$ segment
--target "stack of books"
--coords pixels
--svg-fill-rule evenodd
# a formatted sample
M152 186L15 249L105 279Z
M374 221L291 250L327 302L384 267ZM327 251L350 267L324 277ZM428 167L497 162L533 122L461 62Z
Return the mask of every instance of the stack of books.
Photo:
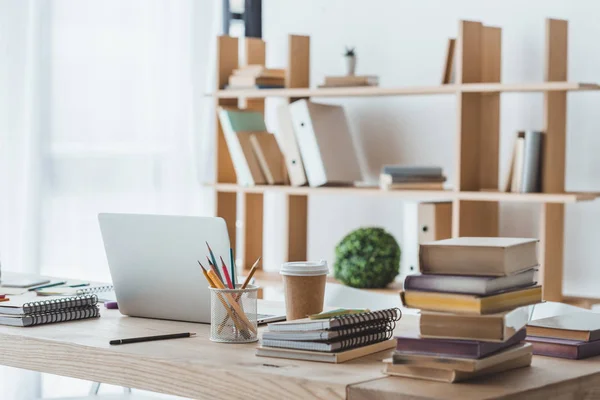
M379 77L370 75L365 76L349 75L347 76L326 76L325 80L323 85L319 85L319 88L344 87L379 86Z
M228 84L226 89L270 89L285 88L285 69L270 69L260 65L249 65L235 70L229 78Z
M25 327L52 323L69 321L92 318L96 318L100 316L97 304L98 300L96 295L85 295L87 296L67 297L49 297L41 301L34 301L29 297L18 296L0 304L0 324L4 325Z
M527 336L526 341L532 344L533 348L533 354L553 357L573 359L581 359L600 355L600 314L587 311L582 311L531 321L527 326Z
M395 165L385 165L382 169L380 176L380 188L384 190L442 190L446 178L443 174L442 167L417 166Z
M407 277L401 298L405 306L421 309L420 337L401 336L397 338L397 349L392 359L387 361L386 370L387 374L448 382L454 382L531 365L532 345L522 342L526 335L525 328L531 312L529 305L541 302L541 287L536 284L535 269L537 265L537 239L505 238L454 238L420 245L420 264L422 275Z
M347 315L342 315L324 319L305 319L268 324L268 331L264 332L256 355L258 356L338 363L393 348L395 344L394 340L390 340L397 321L402 317L399 308L383 310Z

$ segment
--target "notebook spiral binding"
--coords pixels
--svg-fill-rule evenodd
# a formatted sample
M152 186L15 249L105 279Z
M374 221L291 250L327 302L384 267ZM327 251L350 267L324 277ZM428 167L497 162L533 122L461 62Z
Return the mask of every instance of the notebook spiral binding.
M84 295L96 293L107 292L114 290L114 287L111 285L106 285L102 286L98 286L86 288L77 289L76 294L79 295Z
M334 317L332 319L340 322L340 325L354 325L365 324L370 322L383 321L388 321L394 324L395 329L395 323L400 320L402 316L402 311L398 308L391 308L389 309L381 310L362 313L358 314L354 314L342 315Z
M78 309L70 309L40 314L35 314L29 315L30 320L27 326L38 325L84 319L99 317L99 309L95 306L90 307L86 307Z
M387 331L378 332L366 335L357 336L345 339L340 342L341 345L339 350L345 350L365 345L369 345L391 339L393 335L393 330L385 330Z
M362 324L357 326L339 329L334 330L338 333L338 337L344 337L351 336L359 334L365 334L371 332L392 331L395 329L396 321L387 320L385 321L377 321L373 323L369 324Z
M94 306L98 303L98 299L96 295L88 295L84 296L81 296L41 301L30 302L23 305L23 310L25 314L36 314L62 310L72 308L78 308L88 306Z

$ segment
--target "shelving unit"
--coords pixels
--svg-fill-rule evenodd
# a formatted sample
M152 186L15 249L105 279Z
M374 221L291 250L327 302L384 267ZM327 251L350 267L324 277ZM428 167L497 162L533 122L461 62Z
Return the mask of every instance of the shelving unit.
M466 93L504 93L515 92L519 93L536 92L571 91L593 91L600 90L600 85L595 84L571 82L542 82L538 83L518 83L514 84L490 83L481 84L477 83L430 86L400 87L393 88L377 87L354 87L332 88L269 89L255 90L221 90L212 95L222 99L281 97L380 97L391 96L447 94Z
M289 260L306 260L307 196L312 195L358 195L391 197L400 200L452 200L452 236L497 236L499 232L499 202L525 202L541 204L540 249L541 276L545 300L563 301L562 289L564 230L564 204L595 200L600 193L569 193L564 190L565 176L566 92L599 91L600 85L596 84L571 82L567 81L567 21L548 19L546 26L545 82L509 84L500 83L501 71L501 29L470 21L460 21L455 56L456 83L449 85L406 87L309 88L310 41L307 36L289 36L286 88L263 90L218 90L212 94L217 105L252 109L264 111L264 98L269 97L283 97L291 100L313 97L351 97L453 94L457 98L456 176L452 190L422 191L385 191L375 188L263 186L243 187L237 185L235 173L221 127L217 127L217 180L214 186L217 196L217 214L227 221L232 243L235 247L236 221L240 220L243 237L243 260L255 260L262 252L263 194L268 191L283 193L287 200L287 254ZM544 96L544 129L546 133L543 164L542 193L499 193L499 148L500 94L511 93L539 92ZM221 35L218 39L217 78L219 89L225 85L229 76L238 65L238 39ZM246 64L264 64L266 45L261 39L245 38ZM237 212L237 202L242 205L240 216ZM576 298L580 301L593 301L589 299Z

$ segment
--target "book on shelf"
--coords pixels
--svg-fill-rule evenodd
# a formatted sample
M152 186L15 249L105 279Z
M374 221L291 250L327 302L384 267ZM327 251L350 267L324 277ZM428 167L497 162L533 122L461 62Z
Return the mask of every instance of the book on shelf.
M358 358L388 350L394 348L395 344L394 340L390 339L369 345L348 350L331 353L301 350L297 350L282 348L258 346L256 353L257 356L301 360L317 362L336 363L341 363Z
M289 108L298 145L302 158L307 178L310 186L315 187L326 185L350 185L354 182L363 180L357 154L343 107L339 106L316 103L302 99L290 104Z
M532 286L536 283L537 270L533 268L522 272L506 276L495 277L485 276L447 275L432 274L410 275L405 278L404 285L404 290L413 290L428 291L485 295L501 292L512 288Z
M264 77L260 77L237 75L231 75L229 78L228 84L230 88L237 87L248 87L256 85L261 86L261 85L268 86L279 86L283 87L285 83L283 78Z
M346 87L369 86L379 86L379 77L372 75L365 75L361 76L355 75L348 75L346 76L326 76L324 80L324 84L319 86L319 88L336 87Z
M590 342L600 340L600 314L583 311L581 312L576 312L530 321L527 326L527 332L529 336L543 337L559 339L563 339Z
M533 354L551 357L573 359L583 359L600 355L600 340L590 341L569 340L567 339L543 337L527 336L525 340L533 346Z
M431 311L448 312L471 314L491 314L510 310L522 306L534 304L541 302L542 291L540 286L532 286L485 296L462 294L420 291L405 291L400 293L402 303L407 307Z
M449 38L447 43L445 60L442 77L441 84L451 84L455 83L455 63L454 59L456 44L456 38Z
M262 65L258 65L254 64L241 67L233 71L233 75L240 76L250 76L258 78L272 78L285 79L285 69L267 68Z
M244 159L252 177L252 184L256 185L265 184L268 182L263 172L259 160L253 146L251 138L257 133L255 132L236 132L235 135L242 150L243 158L242 163ZM266 133L265 131L260 133Z
M379 185L382 190L442 190L446 178L443 176L430 177L408 176L398 176L382 173L379 179Z
M266 132L266 126L264 122L264 118L261 113L252 111L245 111L220 107L219 110L219 119L229 151L237 179L238 184L244 186L251 186L266 182L254 153L250 140L251 133L256 132Z
M529 343L515 344L511 347L486 357L477 359L473 358L453 357L440 356L433 354L411 354L398 352L394 352L392 359L394 365L411 365L419 367L468 372L474 372L488 368L513 359L532 354L532 347Z
M537 252L538 239L524 238L480 237L460 237L421 244L419 249L420 265L421 272L431 274L465 275L504 276L530 269L538 265Z
M509 311L499 313L484 315L479 315L457 314L425 311L421 311L420 322L420 335L424 338L455 339L462 339L477 340L493 342L504 342L508 340L518 333L529 322L534 305L520 307Z
M505 342L488 342L477 340L455 339L431 339L405 335L396 337L397 341L396 351L403 354L418 354L433 355L441 357L454 357L480 359L509 348L519 343L525 339L526 335L525 329L521 329L518 333L514 335Z
M384 165L380 173L390 175L394 178L406 177L429 178L431 179L443 177L443 170L441 167L429 166L421 166L407 165L396 164L392 165Z
M277 89L282 89L285 87L282 85L266 85L262 84L264 85L255 85L241 86L237 86L225 85L224 89L227 90L255 90L262 89L260 90Z
M423 367L411 365L393 364L392 359L386 359L384 373L391 376L397 376L434 381L448 383L460 382L474 379L480 377L494 374L525 367L530 366L532 359L532 353L522 355L515 355L514 357L490 367L481 369L473 372Z
M274 135L267 132L258 132L250 135L250 142L263 174L267 183L271 185L276 184L283 184L285 181L285 167L282 154L279 147L276 139Z
M541 192L541 180L544 133L539 131L519 131L516 137L504 191L508 192L525 193L530 193Z
M278 126L274 133L275 136L283 155L286 165L289 179L292 186L301 186L306 185L307 181L303 163L296 137L290 111L287 104L281 104L277 106L276 111Z

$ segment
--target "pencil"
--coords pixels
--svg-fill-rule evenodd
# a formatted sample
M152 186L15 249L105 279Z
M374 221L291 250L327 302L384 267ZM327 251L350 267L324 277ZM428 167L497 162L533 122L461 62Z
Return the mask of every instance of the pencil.
M230 246L229 253L230 257L231 275L232 283L234 288L236 288L236 279L237 281L236 274L235 262L234 259L233 250Z
M227 300L229 304L233 309L234 315L236 314L247 327L251 331L256 334L258 332L254 326L250 321L235 299L228 293L222 293ZM220 282L216 282L214 277L213 280L219 289L225 289L225 286ZM212 270L207 272L210 278L212 273L213 275L214 273Z
M220 301L225 309L228 315L219 326L219 334L221 332L227 320L227 319L231 318L235 325L238 330L244 335L245 329L235 317L233 310L227 305L227 303L219 293L217 296ZM217 285L213 281L207 271L200 262L198 259L198 263L202 269L204 275L209 284L213 288L217 288ZM248 337L248 335L246 332L245 336Z
M212 282L212 281L208 275L206 270L200 262L199 260L197 261L200 266L207 281L212 288L216 287L215 286Z
M233 285L226 266L222 257L220 257L220 261L221 259L223 273L225 277L227 284L230 289L234 289L234 287Z
M194 333L186 332L188 333L183 333L162 335L143 337L132 338L111 340L109 343L111 345L117 345L142 342L162 340L181 338L187 338L197 335Z
M209 251L212 263L217 267L218 265L214 254L208 242L205 242ZM218 274L222 281L223 283L224 281L224 280L220 273ZM218 269L217 272L219 272Z
M210 269L215 272L216 275L219 280L223 283L225 283L224 282L217 268L216 267L207 256L207 258L209 265Z
M261 258L262 257L259 257L254 264L249 272L247 277L244 282L242 286L242 289L245 289L250 282L250 281L252 278L252 277L256 271L258 264Z

